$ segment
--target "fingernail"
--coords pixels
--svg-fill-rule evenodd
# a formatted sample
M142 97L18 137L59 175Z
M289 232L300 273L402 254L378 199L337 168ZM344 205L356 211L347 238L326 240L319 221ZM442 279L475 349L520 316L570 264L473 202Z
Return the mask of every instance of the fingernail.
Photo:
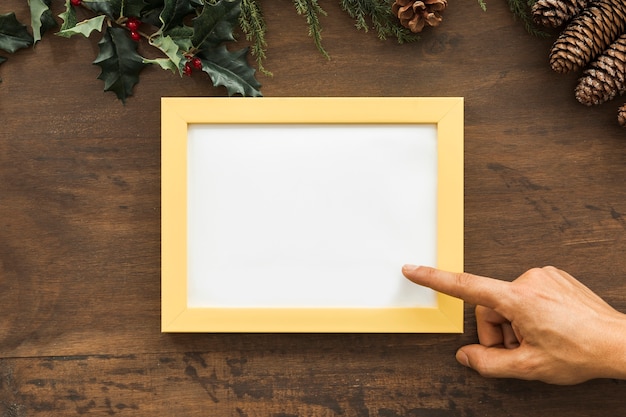
M409 264L405 264L402 268L402 270L408 272L413 271L419 268L420 267L415 265Z
M470 367L469 359L468 357L462 350L458 350L456 354L456 358L458 362L462 364L463 366Z

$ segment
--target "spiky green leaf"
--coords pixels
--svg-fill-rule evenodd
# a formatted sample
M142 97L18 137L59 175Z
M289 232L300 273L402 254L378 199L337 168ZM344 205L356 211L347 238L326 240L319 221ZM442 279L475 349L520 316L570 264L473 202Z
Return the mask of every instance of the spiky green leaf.
M170 69L176 73L176 68L181 75L183 66L181 63L183 61L184 57L179 45L169 36L156 36L149 41L151 45L161 50L167 57L167 59L171 64L166 64L161 60L146 60L143 62L156 63L165 69Z
M201 13L193 22L194 34L192 38L192 42L193 46L199 49L213 48L224 42L234 40L233 31L234 26L238 23L239 16L241 11L240 0L220 0L214 5L206 3Z
M208 74L215 86L225 86L229 96L240 94L244 96L248 96L257 97L262 95L258 89L262 86L254 77L255 70L249 66L247 59L248 48L242 49L232 52L222 45L221 47L209 49L198 54L202 61L202 70Z
M48 30L58 26L49 7L52 0L27 0L30 8L31 20L31 24L34 42L35 43L41 40L41 36Z
M144 0L145 5L142 9L141 13L142 21L156 27L161 27L163 23L160 19L160 16L163 10L164 6L164 0Z
M185 17L195 11L195 7L191 4L190 0L165 0L163 9L159 17L161 21L161 31L166 32L171 28L177 26L181 26Z
M147 64L151 64L158 65L163 69L165 70L169 70L175 73L179 73L180 69L169 59L168 58L164 58L148 59L144 58L143 62Z
M28 47L33 44L33 38L28 31L26 26L18 21L14 13L12 12L0 16L0 49L12 53L22 48Z
M62 19L62 23L60 31L62 31L73 28L77 23L77 18L75 9L69 5L69 0L66 0L66 8L64 12L58 15Z
M82 0L82 5L88 8L97 13L102 13L112 18L116 18L116 16L119 16L120 11L120 7L121 7L119 3L113 4L112 0Z
M99 53L93 64L101 66L101 74L97 77L104 81L104 90L114 92L121 101L125 102L126 98L132 95L133 88L139 81L139 74L143 68L147 65L142 58L137 52L137 43L130 39L125 29L117 27L108 27L102 39L99 43Z
M192 48L191 38L194 32L192 27L187 26L177 26L168 31L167 34L172 40L172 41L178 45L181 50L188 51Z
M93 31L101 32L105 19L105 15L100 15L93 18L82 21L78 23L74 26L70 28L62 30L56 33L59 36L66 37L68 38L79 33L85 37L89 37Z
M121 2L120 11L120 15L129 16L140 17L147 4L144 0L114 0Z

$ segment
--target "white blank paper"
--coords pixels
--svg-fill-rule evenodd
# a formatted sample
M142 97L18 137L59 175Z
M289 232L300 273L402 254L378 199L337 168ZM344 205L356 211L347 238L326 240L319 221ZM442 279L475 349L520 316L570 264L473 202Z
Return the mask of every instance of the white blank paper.
M436 265L436 238L437 152L436 129L435 125L224 125L200 124L190 126L188 132L188 307L266 307L357 308L435 306L435 292L413 284L401 275L401 266L406 263Z

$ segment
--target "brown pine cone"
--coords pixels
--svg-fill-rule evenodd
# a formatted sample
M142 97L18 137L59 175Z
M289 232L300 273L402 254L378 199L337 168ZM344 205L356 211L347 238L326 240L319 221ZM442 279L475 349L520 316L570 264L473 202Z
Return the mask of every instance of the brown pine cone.
M623 34L602 53L584 72L575 90L576 99L583 104L590 106L600 104L610 100L626 92L626 34Z
M571 21L555 42L550 53L550 63L553 70L562 73L580 70L601 53L626 30L626 2L622 0L594 0L578 15Z
M441 14L447 6L447 0L396 0L392 5L392 11L399 19L401 24L415 33L421 32L426 25L431 26L438 26L442 20Z
M583 10L587 5L590 0L537 0L532 6L531 11L533 18L537 24L555 28L561 26Z
M618 122L620 126L625 127L626 127L626 104L625 102L618 110Z

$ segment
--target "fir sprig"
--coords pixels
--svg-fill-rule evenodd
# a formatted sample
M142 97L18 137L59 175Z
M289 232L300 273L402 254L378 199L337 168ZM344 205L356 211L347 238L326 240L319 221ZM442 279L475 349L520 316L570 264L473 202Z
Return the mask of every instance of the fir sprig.
M355 27L360 30L369 31L368 19L379 37L382 41L390 37L395 37L399 43L404 43L418 40L420 38L409 30L398 24L397 18L391 11L391 4L394 1L384 0L340 0L341 8L351 17L355 20Z
M530 10L532 6L537 0L507 0L510 10L516 18L520 19L525 28L527 32L534 36L538 37L543 38L550 36L548 33L538 28L533 19Z
M267 26L261 10L256 1L252 0L242 0L241 5L241 13L239 19L240 28L245 35L247 41L251 42L250 51L255 56L257 65L259 70L266 75L271 76L271 72L265 69L263 62L266 58L266 53L267 43L266 38Z
M318 50L329 60L330 56L323 46L322 43L322 38L321 34L322 30L321 24L319 18L320 15L326 16L328 14L319 5L317 0L293 0L295 7L297 13L305 17L309 30L309 36L311 36Z

